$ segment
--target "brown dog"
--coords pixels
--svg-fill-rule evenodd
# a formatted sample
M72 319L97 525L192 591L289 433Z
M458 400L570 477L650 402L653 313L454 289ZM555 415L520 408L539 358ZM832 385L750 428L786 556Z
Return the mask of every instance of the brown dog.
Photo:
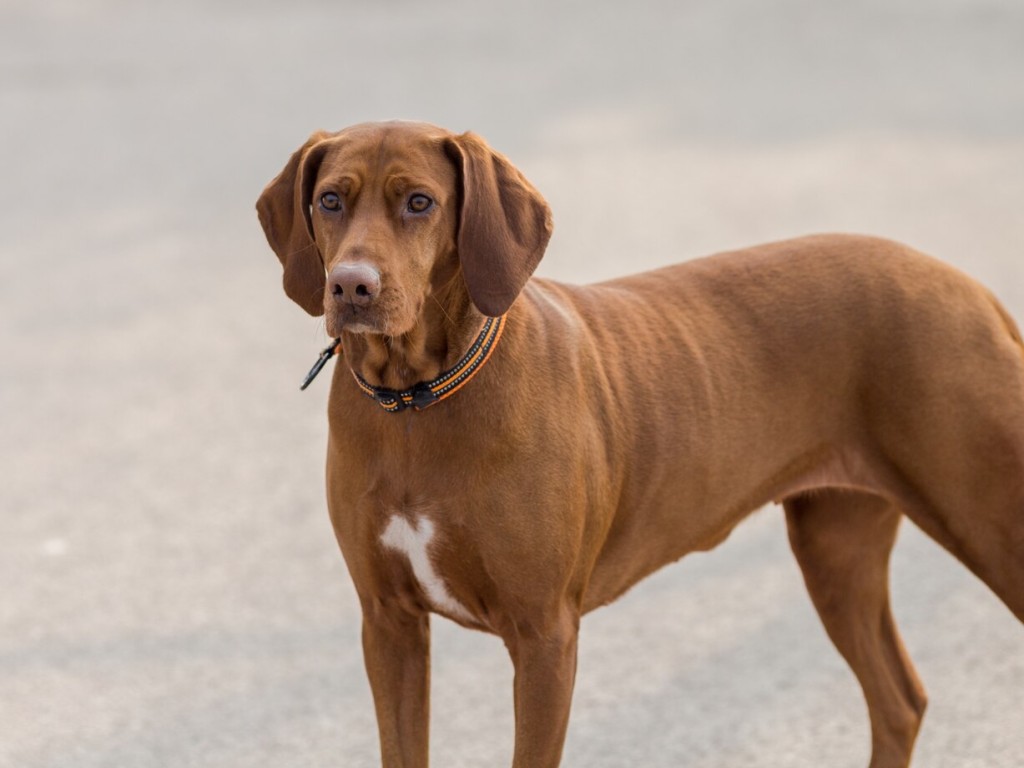
M531 278L551 233L547 203L510 163L477 137L421 124L387 123L312 135L264 191L257 206L267 239L284 266L285 292L311 314L321 315L344 351L330 393L327 480L330 517L362 605L365 663L373 691L385 767L428 765L429 613L502 637L515 666L515 768L557 767L569 717L580 615L613 600L644 576L694 550L714 548L746 514L772 500L783 502L794 552L825 628L863 686L872 726L872 768L907 766L926 698L898 636L889 608L887 564L900 519L904 514L963 562L1024 621L1024 347L1014 322L985 289L954 270L898 244L868 237L819 236L760 246L584 288Z

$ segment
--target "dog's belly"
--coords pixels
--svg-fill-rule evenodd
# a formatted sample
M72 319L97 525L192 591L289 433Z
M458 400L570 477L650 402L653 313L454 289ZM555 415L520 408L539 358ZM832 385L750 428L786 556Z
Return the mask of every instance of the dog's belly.
M783 479L770 495L772 501L779 504L788 498L809 492L825 490L838 490L855 491L889 495L881 472L874 469L866 459L863 453L855 449L847 448L832 451L811 469Z
M584 602L584 610L588 611L612 601L649 574L691 553L713 549L726 540L734 528L748 515L766 504L779 503L801 494L832 490L875 494L898 503L902 497L900 485L862 449L851 446L823 451L812 461L806 457L797 457L786 467L746 487L737 487L712 495L721 503L709 508L699 501L680 505L681 494L667 491L658 495L655 506L644 510L620 511L628 520L643 519L643 524L631 524L615 532L606 541L590 580Z

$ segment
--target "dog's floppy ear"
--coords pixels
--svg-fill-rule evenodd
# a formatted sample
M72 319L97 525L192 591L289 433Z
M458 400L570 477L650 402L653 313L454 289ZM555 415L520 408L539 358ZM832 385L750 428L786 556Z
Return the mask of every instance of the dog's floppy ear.
M268 242L284 267L283 286L287 295L311 315L318 316L324 314L325 267L314 240L309 207L317 172L326 149L324 142L331 134L317 131L291 157L283 170L265 188L256 204L258 215Z
M543 197L507 159L493 150L478 135L466 133L446 139L445 150L457 168L461 189L461 212L457 236L459 257L470 298L481 312L491 317L505 314L542 258L552 231L551 212Z

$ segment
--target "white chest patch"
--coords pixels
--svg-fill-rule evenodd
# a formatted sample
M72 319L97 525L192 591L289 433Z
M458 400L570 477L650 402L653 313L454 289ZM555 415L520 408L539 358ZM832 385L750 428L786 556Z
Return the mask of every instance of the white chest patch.
M429 546L435 534L434 524L429 518L422 516L412 522L400 515L392 515L380 539L385 548L404 554L409 561L412 572L429 601L437 610L466 621L473 621L472 615L449 592L444 582L435 569L429 554Z

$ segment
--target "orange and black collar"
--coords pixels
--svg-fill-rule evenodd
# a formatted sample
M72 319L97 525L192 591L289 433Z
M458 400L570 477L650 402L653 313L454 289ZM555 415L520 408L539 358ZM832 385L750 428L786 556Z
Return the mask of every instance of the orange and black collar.
M506 315L494 318L488 318L483 325L479 334L465 355L451 368L429 382L420 382L408 389L401 391L369 385L356 371L352 372L358 385L363 393L375 401L385 410L392 413L398 412L410 407L420 411L451 396L469 381L489 359L504 329ZM335 339L330 346L323 350L301 386L304 391L332 356L342 353L340 339Z

